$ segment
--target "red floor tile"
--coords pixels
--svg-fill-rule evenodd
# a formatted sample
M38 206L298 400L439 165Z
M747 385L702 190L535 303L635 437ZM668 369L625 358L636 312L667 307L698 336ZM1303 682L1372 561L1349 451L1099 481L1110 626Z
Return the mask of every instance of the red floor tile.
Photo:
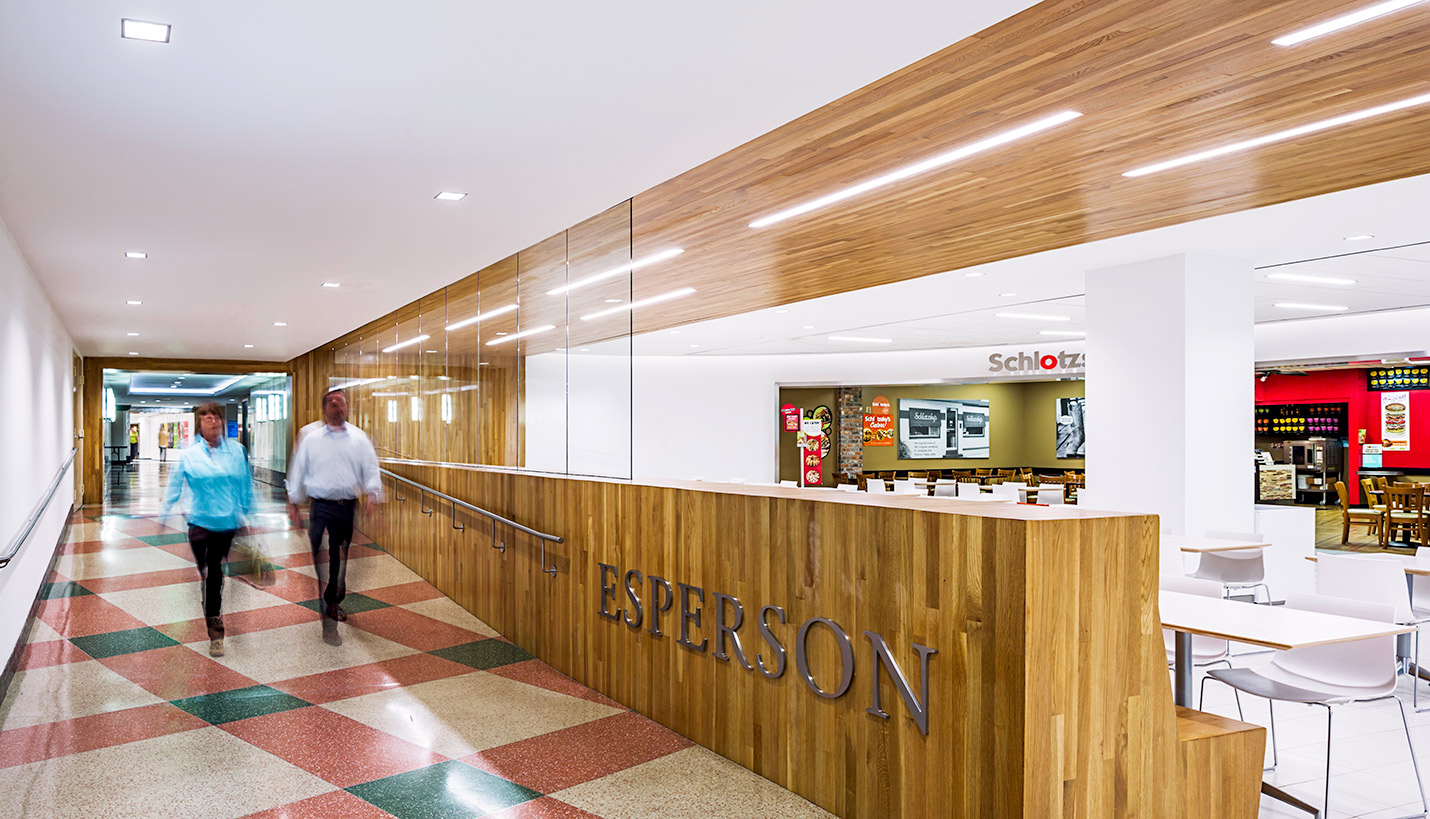
M134 518L115 521L111 526L116 530L132 537L142 537L176 533L182 531L150 518Z
M489 669L490 673L567 695L618 708L625 708L621 704L575 681L539 660L533 659L521 662Z
M73 597L54 599L42 602L38 617L65 637L85 636L145 627L145 624L97 595L84 595Z
M98 552L108 549L125 549L143 548L149 545L135 538L124 535L116 535L106 540L79 541L66 544L63 548L61 553L66 555L87 554Z
M484 819L600 819L600 817L549 796L544 797L487 815Z
M18 665L19 670L33 669L84 661L90 659L89 656L68 640L55 640L28 644L25 648Z
M275 581L273 585L262 588L265 592L295 603L313 599L318 596L317 580L298 571L278 571L274 573ZM281 563L278 559L273 559L269 562Z
M401 686L407 686L473 672L469 666L426 654L417 654L381 662L358 666L277 682L270 683L271 687L315 704L319 704L362 695Z
M251 814L240 819L393 819L392 815L343 790L337 790L332 792L258 813Z
M96 593L123 591L198 581L199 576L196 568L185 568L90 579L82 583L85 587Z
M230 636L274 629L306 622L318 621L319 613L305 607L286 603L280 605L223 614L225 633ZM158 625L154 628L180 642L193 642L207 638L207 633L204 618L187 620ZM271 587L263 587L263 591L271 591Z
M347 787L410 771L446 760L445 756L400 739L318 706L312 706L228 723L220 727L251 744L339 787Z
M205 622L202 618L183 621L179 621L152 626L158 631L170 637L180 643L191 643L207 639L207 630Z
M350 625L392 641L422 651L429 651L468 643L483 639L483 635L398 607L386 607L373 610L350 614L348 620Z
M153 547L190 561L194 561L194 557L191 546L186 542L171 544L164 544Z
M208 723L168 703L159 704L109 712L63 721L13 729L0 732L0 768L9 767L181 732L206 727Z
M179 645L101 659L99 662L149 692L168 701L252 686L256 682L185 646Z
M367 596L397 606L438 598L443 596L441 592L426 582L421 580L362 592Z
M627 712L480 752L460 760L485 771L541 792L550 793L624 770L691 746L691 741L638 714Z

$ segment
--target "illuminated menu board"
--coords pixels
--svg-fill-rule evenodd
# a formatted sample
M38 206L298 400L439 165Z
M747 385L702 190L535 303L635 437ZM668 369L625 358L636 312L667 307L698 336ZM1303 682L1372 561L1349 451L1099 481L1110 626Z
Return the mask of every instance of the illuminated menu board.
M1392 391L1430 389L1430 366L1415 366L1411 367L1379 368L1367 370L1368 391Z
M1255 430L1258 435L1301 437L1309 435L1322 436L1343 436L1347 427L1347 403L1319 403L1315 404L1280 404L1260 405L1255 408L1256 421Z

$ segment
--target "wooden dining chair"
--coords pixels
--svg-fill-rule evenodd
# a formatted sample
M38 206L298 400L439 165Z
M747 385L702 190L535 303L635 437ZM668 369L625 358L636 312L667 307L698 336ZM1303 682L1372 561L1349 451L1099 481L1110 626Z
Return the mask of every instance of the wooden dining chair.
M1423 488L1412 486L1395 485L1386 487L1385 494L1387 508L1381 528L1380 543L1382 547L1388 546L1397 532L1414 532L1417 542L1425 545L1425 496Z
M1362 478L1360 482L1365 502L1369 508L1384 512L1386 508L1382 491L1374 485L1374 481L1370 478Z
M1347 488L1343 481L1336 481L1335 487L1340 503L1342 514L1342 544L1347 544L1351 523L1365 523L1368 527L1367 534L1378 534L1385 514L1384 508L1351 509Z

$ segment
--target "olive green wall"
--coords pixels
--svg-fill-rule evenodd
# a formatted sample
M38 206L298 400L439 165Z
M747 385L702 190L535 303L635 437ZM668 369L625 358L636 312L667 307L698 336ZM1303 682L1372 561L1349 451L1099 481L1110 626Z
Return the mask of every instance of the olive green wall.
M900 398L953 399L987 399L990 403L990 458L983 459L897 459L897 446L863 448L863 470L1006 468L1028 466L1049 469L1082 469L1084 459L1059 459L1055 457L1056 435L1055 399L1059 397L1081 397L1085 395L1084 381L1069 381L992 383L968 385L892 386L863 386L863 399L866 405L878 394L887 397L897 417Z
M839 429L835 388L780 388L779 401L774 411L772 423L780 424L779 407L789 403L807 412L821 405L829 407L834 416L833 434L834 438L829 455L823 459L821 466L824 485L831 486L838 482L834 479L837 473L839 438ZM797 446L797 433L784 431L780 425L779 440L779 463L778 476L780 480L798 480L800 471L799 452Z

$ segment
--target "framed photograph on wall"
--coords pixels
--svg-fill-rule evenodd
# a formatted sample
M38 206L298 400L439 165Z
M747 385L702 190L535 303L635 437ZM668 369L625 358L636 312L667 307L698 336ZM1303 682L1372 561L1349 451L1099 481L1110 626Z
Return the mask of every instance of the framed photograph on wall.
M1061 459L1085 457L1085 397L1056 398L1056 458Z
M898 459L913 459L988 458L990 450L989 399L944 400L940 399L900 399L898 415Z

